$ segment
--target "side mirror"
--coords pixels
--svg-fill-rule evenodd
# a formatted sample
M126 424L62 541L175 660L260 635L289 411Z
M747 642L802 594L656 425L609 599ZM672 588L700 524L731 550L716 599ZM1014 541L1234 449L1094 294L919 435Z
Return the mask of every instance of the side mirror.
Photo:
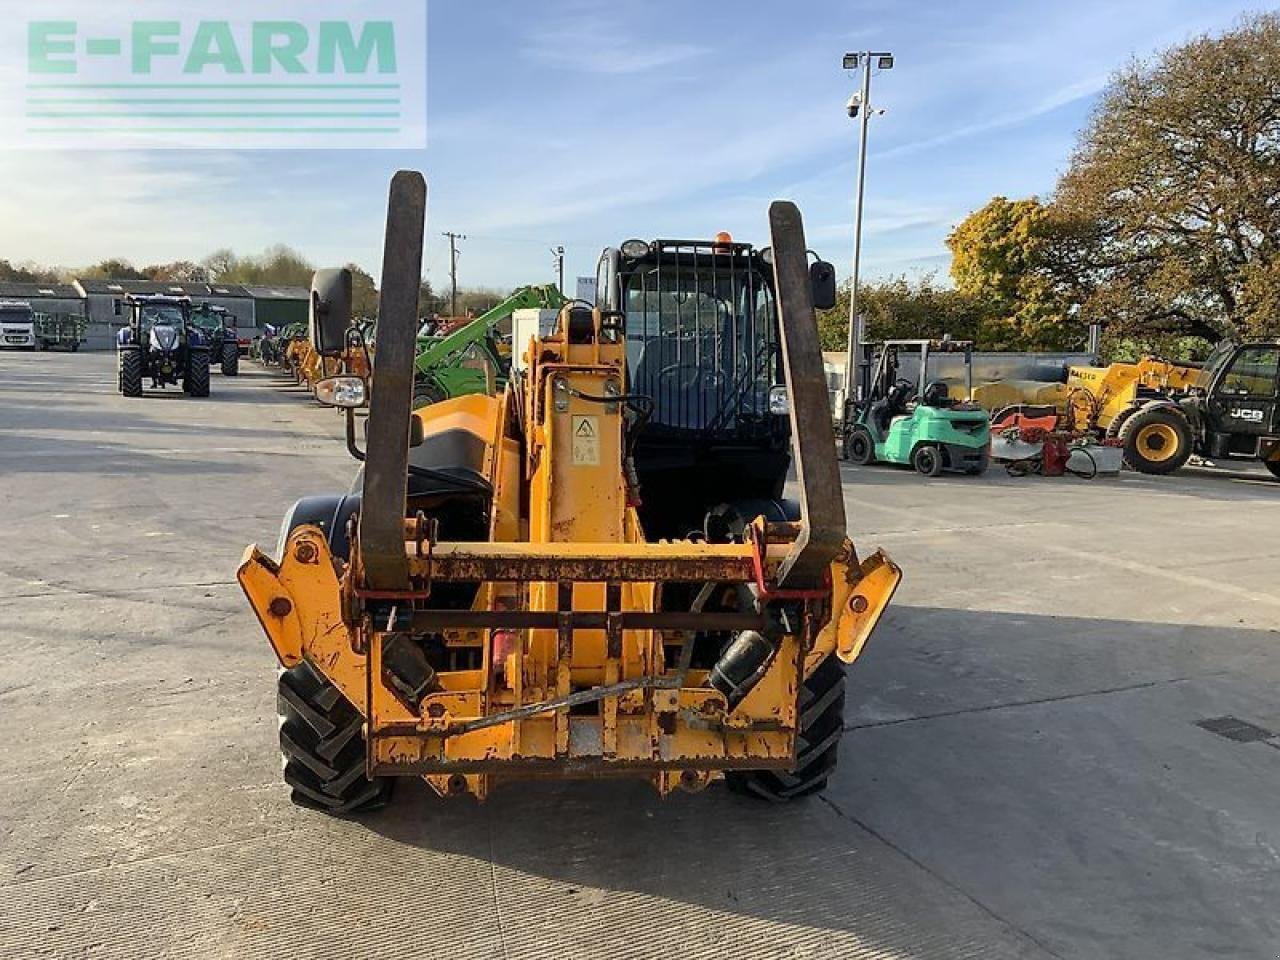
M831 263L819 260L811 264L809 268L813 305L816 310L828 310L836 306L837 300L837 289L835 268Z
M347 269L326 269L315 272L311 289L310 340L319 354L332 356L342 352L345 341L346 332L352 322L353 280L351 271Z

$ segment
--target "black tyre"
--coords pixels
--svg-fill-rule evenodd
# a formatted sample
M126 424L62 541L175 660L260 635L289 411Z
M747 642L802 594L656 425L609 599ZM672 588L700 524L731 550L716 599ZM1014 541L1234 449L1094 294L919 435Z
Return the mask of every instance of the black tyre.
M832 655L819 666L803 685L800 698L800 727L797 737L797 756L795 768L792 772L769 771L726 772L726 781L731 790L774 802L786 802L817 793L824 789L837 764L839 743L844 730L845 668L841 661Z
M1134 469L1142 473L1160 475L1172 473L1185 465L1192 452L1193 440L1189 423L1180 412L1167 406L1138 411L1126 419L1117 434L1124 447L1124 459Z
M39 352L46 352L49 348L49 344L47 341L41 340L38 345Z
M70 347L72 353L78 352L80 346L80 342L73 342Z
M446 400L447 396L444 390L434 380L425 382L415 380L413 402L413 408L415 409Z
M210 357L208 351L203 349L190 351L186 374L183 379L183 390L189 397L208 397L210 393Z
M1275 478L1280 479L1280 460L1272 460L1268 461L1264 461L1264 465Z
M224 342L222 346L221 367L221 371L224 376L230 377L234 377L238 375L239 363L239 353L238 344L234 342Z
M943 457L941 452L936 446L929 444L921 444L912 455L912 464L916 471L927 477L936 477L943 471Z
M390 796L391 782L389 778L368 778L365 773L365 743L362 717L333 684L304 662L279 673L277 707L280 720L279 739L284 761L283 778L292 791L291 798L295 804L335 814L346 814L374 809L385 804Z
M858 465L867 465L873 463L875 459L875 444L870 432L864 427L860 425L855 427L845 438L845 451L846 459Z
M141 397L143 392L143 358L140 350L136 348L127 348L121 350L119 354L119 390L126 397Z

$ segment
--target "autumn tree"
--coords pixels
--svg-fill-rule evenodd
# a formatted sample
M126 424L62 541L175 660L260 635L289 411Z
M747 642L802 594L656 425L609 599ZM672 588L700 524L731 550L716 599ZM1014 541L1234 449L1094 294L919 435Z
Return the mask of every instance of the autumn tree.
M208 283L212 278L207 268L189 261L177 261L169 264L155 264L144 267L141 271L145 278L157 282L190 283Z
M144 280L148 278L128 260L119 258L109 258L78 272L80 277L95 279L109 279Z
M236 266L239 259L230 248L221 248L209 254L203 261L201 265L208 275L211 281L223 281Z
M946 239L952 253L951 276L959 292L982 306L984 315L978 337L986 349L1023 349L1056 350L1072 348L1086 337L1047 261L1057 247L1057 226L1052 212L1036 198L1012 200L999 195L964 219Z
M1218 37L1207 36L1122 69L1105 91L1052 202L1059 238L1049 266L1080 304L1082 320L1100 320L1114 332L1137 336L1174 334L1215 338L1280 334L1280 90L1280 15L1264 14L1247 18L1234 30Z

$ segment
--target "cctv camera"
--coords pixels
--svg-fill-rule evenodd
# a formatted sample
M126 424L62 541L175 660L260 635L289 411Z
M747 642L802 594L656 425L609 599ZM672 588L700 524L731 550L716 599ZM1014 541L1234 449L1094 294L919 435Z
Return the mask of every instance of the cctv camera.
M858 94L854 94L850 98L846 105L847 113L850 118L855 118L859 112L860 106L860 98Z

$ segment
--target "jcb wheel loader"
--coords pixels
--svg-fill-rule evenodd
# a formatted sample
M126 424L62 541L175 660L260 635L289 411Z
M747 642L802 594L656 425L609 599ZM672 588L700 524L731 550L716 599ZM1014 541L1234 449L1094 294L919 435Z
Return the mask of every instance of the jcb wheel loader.
M733 787L775 801L821 791L833 769L843 728L844 666L857 658L899 583L901 571L880 551L860 560L845 532L845 514L813 303L833 293L829 266L808 263L801 219L790 202L770 207L772 249L761 253L743 244L629 244L605 257L610 285L599 307L574 302L560 310L554 329L530 338L502 394L472 394L413 410L415 323L427 194L422 176L402 171L392 180L373 393L359 377L328 378L319 395L348 412L347 444L365 463L352 494L303 499L286 515L277 558L248 547L237 576L282 667L279 692L284 775L296 802L343 814L383 801L393 776L422 776L438 794L484 797L495 783L524 778L645 777L664 795L677 788L696 791L725 776ZM740 493L780 484L791 464L798 480L799 504ZM367 450L356 446L353 409L369 403ZM679 488L679 470L707 471L720 471ZM671 535L693 513L700 526ZM640 443L653 424L670 427ZM788 437L791 457L774 445Z

